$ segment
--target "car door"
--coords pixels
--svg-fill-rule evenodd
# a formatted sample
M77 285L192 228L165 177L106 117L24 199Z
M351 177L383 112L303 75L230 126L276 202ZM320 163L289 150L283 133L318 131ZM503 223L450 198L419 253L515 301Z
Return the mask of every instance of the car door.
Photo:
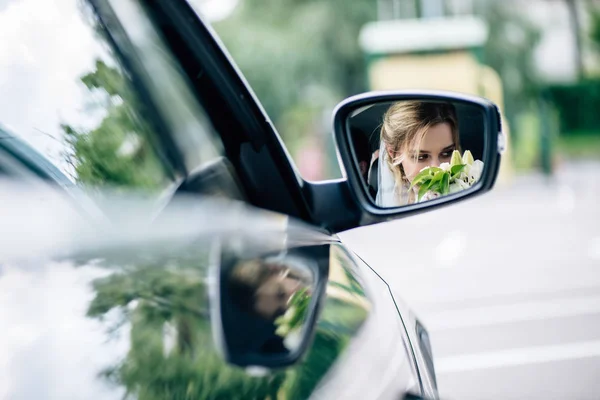
M223 161L230 165L221 169L235 172L237 183L242 186L246 201L261 208L282 213L325 228L330 231L338 231L355 226L361 212L353 202L348 182L340 180L323 183L304 182L295 168L293 162L269 118L234 63L208 25L204 24L186 1L156 1L144 3L159 30L157 33L171 52L178 65L191 95L197 98L206 111L206 117L225 155ZM179 153L178 158L192 160L198 149L207 146L199 143L194 144L187 142L194 135L188 134L175 136L164 144L174 149L170 153ZM202 163L184 166L184 175L192 181ZM199 192L203 190L192 183L184 182L182 190ZM129 67L134 71L143 67L133 62ZM165 103L166 109L171 105Z
M46 214L43 220L30 211L32 203L15 195L15 207L2 220L9 225L20 226L2 246L12 247L12 259L2 264L2 306L8 353L6 398L121 398L127 395L138 398L305 398L313 395L328 399L344 390L348 397L398 397L407 391L422 392L409 343L402 339L402 323L384 283L366 267L361 265L324 229L295 221L312 221L309 196L265 114L214 37L184 1L95 1L81 4L75 18L65 6L69 18L60 26L78 25L78 33L96 47L85 61L65 58L53 59L67 79L56 81L50 69L37 76L41 79L40 93L55 96L55 102L42 104L48 108L63 105L64 116L57 120L33 114L36 97L15 104L20 113L31 112L31 118L11 121L17 130L31 121L43 121L41 127L66 136L74 179L85 186L114 224L108 235L64 227L69 220L49 202L33 209ZM210 316L208 256L215 240L237 246L239 258L262 259L290 253L327 271L326 294L308 349L296 364L274 371L230 365L220 356L212 337L214 321ZM62 103L74 82L84 91L92 115L81 120L83 102L70 109ZM31 246L25 249L10 244L26 243L27 232L44 232L43 238L29 236ZM152 201L135 198L121 202L123 195L141 192ZM246 209L245 203L276 212L276 216ZM70 36L57 45L70 46L75 36ZM29 27L39 36L41 25ZM181 209L177 198L189 199ZM155 218L152 226L140 222ZM34 263L29 255L36 248ZM108 188L116 189L116 193L106 194ZM23 293L32 297L24 302Z
M215 194L244 199L254 205L309 222L314 221L306 190L308 184L302 181L295 170L285 149L260 105L207 26L203 25L191 8L184 2L158 2L146 3L146 10L160 29L161 37L179 62L188 82L206 111L206 115L221 141L224 156L217 161L189 169L178 190L188 193ZM413 350L407 336L403 335L404 328L387 290L372 290L373 299L377 299L378 309L386 305L385 311L376 315L391 317L392 328L386 331L388 344L394 349L395 357L385 359L391 353L385 350L373 365L372 372L384 367L389 372L395 371L393 383L381 390L397 394L409 390L421 394L422 389L414 359ZM332 269L331 259L345 260L340 267L348 274L358 276L357 283L369 276L372 284L386 286L366 266L360 267L339 244L332 247L326 246L323 250L326 255L328 268ZM309 367L307 373L315 374L315 385L327 374L329 369L344 351L339 347L340 353L328 361ZM355 346L371 347L371 351L363 351L362 357L353 357L368 363L368 357L387 348L381 346L375 352L376 336L362 336ZM196 148L189 146L179 146L183 159L192 158L184 152L195 152ZM364 332L375 332L382 320L374 318L369 320L373 326ZM323 317L317 325L327 328L331 324ZM338 386L349 379L336 379L334 386ZM298 240L293 232L288 234L292 243ZM376 393L375 388L367 387L365 393ZM327 288L337 287L333 278ZM348 339L359 332L348 331ZM303 254L302 248L295 248L298 253ZM293 368L307 368L305 364ZM315 184L314 193L320 191ZM339 371L349 372L340 366ZM368 290L362 289L363 297Z

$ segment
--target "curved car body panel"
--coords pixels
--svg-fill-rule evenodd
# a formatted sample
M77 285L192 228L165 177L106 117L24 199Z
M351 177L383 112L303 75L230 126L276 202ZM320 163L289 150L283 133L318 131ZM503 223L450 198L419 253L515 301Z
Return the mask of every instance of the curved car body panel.
M36 252L33 258L27 248L2 265L0 272L0 318L5 361L0 370L4 386L0 398L20 399L121 398L126 392L137 398L232 398L240 395L244 398L266 398L270 395L281 399L324 398L399 398L405 391L420 392L419 379L412 358L410 344L401 340L402 323L385 283L332 238L280 216L251 209L237 203L230 204L192 199L196 202L165 211L155 231L138 223L139 231L129 227L114 226L115 234L106 233L106 240L86 241L87 229L84 221L69 217L68 206L55 214L57 221L27 221L33 231L43 224L55 243L72 244L64 253L55 247L51 253ZM309 350L298 364L286 369L267 372L230 366L220 357L212 339L208 295L208 251L216 240L233 242L251 257L283 252L292 247L301 252L303 246L326 246L330 255L326 296ZM181 213L188 214L188 220L211 222L201 227L181 224ZM46 201L46 210L61 208L61 197L55 197L55 203ZM67 232L57 224L59 219L72 221ZM135 235L135 240L127 242L123 236Z
M409 318L403 321L387 284L324 229L307 223L315 220L308 207L310 200L269 121L209 31L182 1L93 0L79 26L90 42L103 51L80 54L93 71L71 68L70 58L59 58L65 71L75 71L68 84L84 86L82 100L101 97L104 114L89 130L78 130L75 118L69 131L94 143L121 136L137 145L138 154L119 141L91 165L108 169L106 176L90 175L99 192L104 184L115 183L122 189L140 188L138 178L154 190L170 189L157 213L156 202L141 196L102 196L102 212L114 219L90 222L61 191L49 190L46 184L13 187L2 181L0 260L0 383L0 398L26 399L135 398L260 398L398 398L406 391L435 397L429 375L423 371L420 345L410 343L415 327ZM329 272L326 295L310 346L298 364L265 374L264 369L242 369L226 364L213 343L207 286L214 284L207 273L208 255L214 242L229 242L258 257L310 246L322 246L329 251ZM48 161L33 151L28 163L20 163L22 170L48 181L42 170ZM131 180L107 179L112 171L143 172L146 166L159 177L131 174ZM46 98L68 96L69 92L55 85L40 85ZM67 116L80 112L81 101L59 109ZM65 126L46 121L39 127L62 134ZM89 82L102 72L112 77L111 85ZM221 168L202 168L216 160L226 160ZM313 190L312 199L328 200L322 191ZM40 75L41 81L54 82L54 74ZM70 194L76 190L55 179ZM235 197L227 188L239 183ZM274 213L251 207L247 203L278 212ZM30 112L30 98L21 107ZM230 198L244 198L246 202L233 202ZM157 158L148 157L158 147ZM292 221L291 214L306 222ZM338 208L343 202L328 202ZM112 13L111 4L121 12Z

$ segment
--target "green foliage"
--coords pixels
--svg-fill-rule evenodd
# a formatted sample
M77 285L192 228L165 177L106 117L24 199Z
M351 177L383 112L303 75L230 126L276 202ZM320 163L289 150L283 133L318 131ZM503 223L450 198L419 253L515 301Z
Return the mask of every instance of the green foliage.
M244 0L231 17L214 25L217 31L241 69L293 153L301 143L299 137L311 135L321 122L324 109L328 109L344 97L366 89L366 65L358 43L358 34L363 24L376 18L376 0L354 0L351 5L345 0Z
M343 272L348 282L349 286L341 282L330 280L328 284L334 286L338 287L351 294L355 296L362 297L366 297L366 295L363 288L363 284L360 283L356 277L355 272L350 268L353 264L349 259L349 255L341 251L333 251L332 254L335 263L346 266L346 268L343 268Z
M440 190L439 190L442 195L445 195L449 193L450 178L450 174L448 173L444 174L443 175L440 184Z
M217 353L212 342L206 288L203 277L205 271L203 267L194 265L183 268L163 268L155 266L138 266L128 271L116 272L107 277L94 280L93 287L96 294L89 306L87 315L94 318L104 319L108 313L117 311L125 316L118 329L125 321L131 325L130 338L130 348L125 359L105 370L102 375L110 381L125 388L129 397L142 400L177 399L257 399L274 398L285 378L285 373L277 373L261 378L250 377L243 370L227 365ZM170 350L166 347L164 331L169 325L174 333L174 347Z
M522 111L531 108L531 100L537 98L540 84L533 58L533 52L541 37L540 29L524 14L519 12L518 2L486 1L483 11L483 18L487 21L489 29L488 38L484 50L484 63L492 67L501 77L503 88L505 113L512 124L516 115Z
M456 164L458 165L453 165L450 170L450 171L452 178L457 178L464 169L465 169L466 165L464 164Z
M286 398L290 400L299 400L309 398L314 389L337 358L347 343L347 338L333 331L327 330L317 330L313 343L304 363L296 370L290 372L290 378L288 384L285 388Z
M261 399L274 398L286 375L279 372L263 378L250 377L241 369L227 366L211 347L209 324L197 322L192 326L194 334L203 339L203 346L196 348L194 352L173 352L165 355L162 348L161 326L140 318L133 326L131 334L131 349L124 362L106 373L107 378L112 378L115 382L124 386L131 397L142 400L178 399Z
M555 85L548 88L551 100L558 109L560 121L560 130L565 134L578 131L598 131L600 126L600 113L597 111L600 107L600 80L587 79L573 84Z
M68 160L74 167L76 181L91 187L99 187L108 185L122 188L127 187L149 189L156 189L165 184L166 173L150 142L152 133L148 124L141 116L143 112L139 102L122 74L117 68L109 66L103 61L97 60L93 71L81 77L81 81L90 92L91 98L104 100L94 104L92 111L101 111L104 115L100 123L91 130L80 129L67 124L61 125L70 151L67 156Z
M328 296L316 332L312 346L303 362L295 368L288 371L288 377L282 390L285 394L285 399L296 400L308 398L325 374L333 365L348 344L350 335L356 333L367 317L367 311L360 306ZM335 285L348 293L360 298L364 296L361 290L356 290L344 285ZM354 279L350 283L352 287L356 281Z
M600 50L600 7L596 4L594 7L594 2L587 3L590 7L589 12L590 20L590 24L589 37L594 45Z
M520 133L517 138L512 153L513 162L517 170L527 170L540 167L538 161L540 149L540 144L539 133L541 128L539 115L536 110L522 113L514 121L515 129Z
M305 359L297 367L258 378L249 376L244 370L227 364L216 351L212 338L206 283L206 262L187 265L129 265L93 282L94 297L88 307L87 316L108 323L109 334L117 334L129 327L129 348L124 358L107 367L101 375L110 382L125 389L126 397L143 400L170 399L274 399L282 396L306 399L347 343L349 329L357 330L367 314L364 310L352 305L334 306L334 312L322 318L328 325L317 330L313 347ZM247 0L234 17L216 26L274 120L284 124L283 135L298 137L312 130L322 116L322 111L347 95L363 90L365 66L357 42L358 32L363 23L374 18L374 0L358 0L349 8L345 0L333 0L328 3L310 0ZM77 182L93 187L137 188L155 190L164 185L168 174L151 145L153 133L141 103L130 86L125 74L110 63L97 59L94 69L80 78L81 83L89 91L91 119L101 114L99 122L89 130L66 122L61 126L70 149L66 159L72 164Z
M91 317L100 317L114 308L121 308L126 307L133 301L144 301L147 317L162 320L169 320L179 315L186 315L205 316L208 312L204 307L206 301L199 301L205 297L205 288L201 281L201 276L196 275L195 277L175 271L158 268L147 267L132 272L114 273L108 277L96 280L93 285L96 296L90 304L87 315Z
M590 132L570 132L564 135L559 136L556 144L558 151L567 157L575 159L600 159L600 132L597 130Z
M274 321L277 327L276 333L284 338L292 331L300 329L304 326L307 317L312 296L308 291L308 288L302 288L292 295L288 303L288 309L285 314L279 317Z
M357 331L366 317L366 311L361 307L333 298L328 298L310 350L305 359L295 367L260 377L250 377L242 369L229 365L217 354L213 344L204 275L206 271L203 264L163 267L137 265L93 281L95 295L87 311L88 317L105 320L109 314L121 313L124 317L117 327L111 327L112 332L126 324L130 325L129 350L125 358L104 370L101 375L113 384L124 387L128 398L143 400L174 399L273 399L281 398L304 399L308 397L348 343L349 334ZM174 343L171 350L166 346L165 327L170 327ZM362 297L357 291L344 288L349 293Z
M429 167L418 173L413 179L411 183L410 188L419 185L423 184L425 182L431 182L437 176L444 173L442 169L438 167ZM438 180L440 179L436 179L436 181ZM441 180L441 175L440 178Z
M461 181L468 187L467 181L468 181L467 175L463 173L467 168L471 168L472 164L476 164L470 151L467 149L461 157L460 151L454 150L451 159L451 163L446 163L441 165L443 168L431 166L423 169L414 177L409 188L410 189L419 185L418 196L418 202L429 192L438 193L442 195L446 195L450 193L450 184L457 184ZM462 188L464 185L459 185L454 189Z
M421 199L429 190L433 188L433 185L429 185L428 183L424 183L419 187L418 196L418 200L422 200ZM435 188L439 188L439 184L435 186Z

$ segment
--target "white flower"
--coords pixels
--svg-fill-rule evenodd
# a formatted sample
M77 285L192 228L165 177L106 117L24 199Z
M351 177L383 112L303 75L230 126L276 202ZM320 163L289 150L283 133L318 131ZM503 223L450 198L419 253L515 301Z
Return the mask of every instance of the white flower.
M294 330L289 332L286 336L283 341L286 348L292 351L298 349L301 343L302 337L301 333L301 329L296 329Z
M449 194L452 194L460 191L464 189L462 187L458 182L453 183L449 185Z
M451 167L450 163L446 162L445 163L441 163L439 167L440 168L445 171L449 171Z
M437 192L433 191L429 191L425 193L419 202L422 202L434 199L439 197L441 195Z
M282 337L284 337L288 334L290 329L289 325L285 324L280 324L282 325L278 326L275 332L278 335Z
M472 184L476 182L480 179L484 166L483 162L479 160L475 160L468 173L469 179L471 183Z
M468 189L471 185L465 180L461 179L457 179L452 183L456 185L460 188L460 190Z
M296 313L297 311L297 307L292 305L293 306L289 306L284 315L285 320L288 321L292 319ZM288 305L289 303L289 298L288 300Z
M462 160L463 164L471 165L474 163L474 159L471 152L468 150L466 150L463 155Z
M468 164L465 164L463 169L460 174L460 179L464 180L466 181L470 175L470 171L472 166Z
M455 150L454 150L451 157L451 164L452 166L464 164L462 160L462 158L459 151Z

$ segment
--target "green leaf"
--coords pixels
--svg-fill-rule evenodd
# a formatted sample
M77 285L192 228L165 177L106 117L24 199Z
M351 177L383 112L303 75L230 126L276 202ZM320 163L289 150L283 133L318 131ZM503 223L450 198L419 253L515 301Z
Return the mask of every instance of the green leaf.
M434 184L429 187L429 191L431 191L435 192L440 193L440 182Z
M455 165L451 167L450 172L452 178L454 178L459 174L463 171L462 170L467 166L464 164L458 164L460 165Z
M444 174L445 175L449 173L446 171L438 171L434 176L431 181L433 183L437 182L442 180Z
M429 185L422 185L419 190L418 195L418 201L420 201L423 196L429 191Z
M428 168L418 173L413 180L412 179L411 186L412 186L416 185L425 180L429 178L433 175L430 170L430 168Z
M426 187L422 186L421 187L418 194L418 201L420 201L423 196L428 192L432 192L441 193L440 190L440 182L436 182L438 183L431 184Z
M415 186L421 185L431 180L432 177L430 175L426 174L423 175L420 173L413 179L409 187L411 189Z
M412 181L410 187L411 188L417 185L421 184L427 180L432 178L436 174L441 171L443 171L443 170L437 167L428 167L415 176Z
M409 185L409 189L411 189L416 186L421 186L430 182L431 181L431 177L427 176L428 177L423 177L418 180L414 179L410 186Z
M442 179L440 183L441 189L440 193L443 195L444 195L448 194L449 190L449 175L447 174L445 174Z

